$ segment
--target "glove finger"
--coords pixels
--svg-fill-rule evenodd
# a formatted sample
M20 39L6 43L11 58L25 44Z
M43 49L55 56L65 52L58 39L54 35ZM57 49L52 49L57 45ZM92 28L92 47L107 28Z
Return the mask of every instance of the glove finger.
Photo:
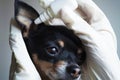
M74 31L76 35L80 37L80 40L81 38L84 43L82 44L87 45L89 42L89 44L93 44L96 45L97 44L97 40L98 42L101 37L102 40L102 36L94 29L83 19L78 15L71 10L72 9L65 7L67 8L62 9L60 13L61 18L65 25L68 25L66 26Z
M104 29L108 30L107 29L109 30L111 25L110 24L108 20L105 15L97 5L91 0L77 0L79 7L82 11L86 14L88 22L94 29L99 30L104 30L102 29L106 30Z
M95 50L94 48L96 47L101 50L106 51L107 51L111 50L116 53L116 48L114 43L113 42L113 38L110 37L111 35L107 37L108 36L104 35L101 34L93 28L84 20L78 15L72 11L72 10L68 8L64 8L63 10L62 8L60 15L61 13L61 18L63 21L68 27L69 28L70 28L75 31L76 35L80 37L79 38L83 41L83 43L86 47L91 48L88 50ZM102 55L106 56L107 54L108 53L104 54L100 53L101 54L97 53L99 54L93 53L90 54L97 55ZM107 50L108 48L110 50ZM109 47L108 45L109 43ZM114 55L113 53L112 55ZM107 49L106 48L107 46ZM104 49L101 49L102 48Z
M39 2L40 6L46 9L54 0L39 0Z
M117 47L117 43L115 34L112 27L111 26L110 22L109 21L105 15L99 7L91 0L77 0L79 8L83 13L84 11L85 16L86 14L87 21L89 25L103 36L104 36L105 39L106 37L106 41L109 42L111 41L111 44L114 45L115 49Z
M73 11L68 7L66 7L60 11L60 17L62 20L68 27L69 28L73 29L76 33L76 34L79 33L87 35L91 35L92 37L91 33L95 33L93 32L97 33L97 31L92 28L85 20L80 17L82 16L80 16Z

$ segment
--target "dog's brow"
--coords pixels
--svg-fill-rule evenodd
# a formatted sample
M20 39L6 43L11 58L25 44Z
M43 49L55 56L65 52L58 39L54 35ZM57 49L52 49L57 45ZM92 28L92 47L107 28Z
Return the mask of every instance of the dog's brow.
M60 40L58 42L61 47L64 47L64 41Z
M77 51L78 54L81 54L82 53L82 49L80 47Z

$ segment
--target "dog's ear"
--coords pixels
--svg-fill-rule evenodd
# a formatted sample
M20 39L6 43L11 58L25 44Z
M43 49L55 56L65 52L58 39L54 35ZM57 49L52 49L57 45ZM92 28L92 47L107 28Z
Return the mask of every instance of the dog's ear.
M28 28L30 27L31 23L33 23L36 18L40 16L39 15L37 11L29 5L21 1L17 0L15 0L15 5L14 3L15 9L15 19L22 25L23 25Z

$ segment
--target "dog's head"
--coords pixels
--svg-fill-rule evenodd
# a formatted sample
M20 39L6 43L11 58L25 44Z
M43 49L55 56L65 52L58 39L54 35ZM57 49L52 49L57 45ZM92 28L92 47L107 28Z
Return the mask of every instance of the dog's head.
M84 47L80 39L75 35L73 31L69 29L64 26L55 26L45 25L44 23L38 24L39 25L34 24L34 21L39 15L34 9L25 3L24 2L16 1L15 4L15 18L18 23L21 27L23 34L24 39L29 52L31 58L41 76L42 80L79 80L81 72L81 66L85 60L85 52Z

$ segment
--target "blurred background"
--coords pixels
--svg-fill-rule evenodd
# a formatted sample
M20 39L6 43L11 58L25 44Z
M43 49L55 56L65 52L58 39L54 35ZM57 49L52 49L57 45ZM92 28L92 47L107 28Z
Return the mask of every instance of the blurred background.
M0 80L8 80L9 78L9 70L11 59L11 51L9 45L9 28L11 16L12 18L14 14L14 0L0 0ZM120 44L119 39L120 41L120 34L119 36L120 32L120 8L119 10L120 6L120 0L94 0L97 5L101 8L108 18L111 24L112 25L117 37L118 43L118 54L120 58ZM23 0L26 2L31 5L35 8L40 12L38 0Z

